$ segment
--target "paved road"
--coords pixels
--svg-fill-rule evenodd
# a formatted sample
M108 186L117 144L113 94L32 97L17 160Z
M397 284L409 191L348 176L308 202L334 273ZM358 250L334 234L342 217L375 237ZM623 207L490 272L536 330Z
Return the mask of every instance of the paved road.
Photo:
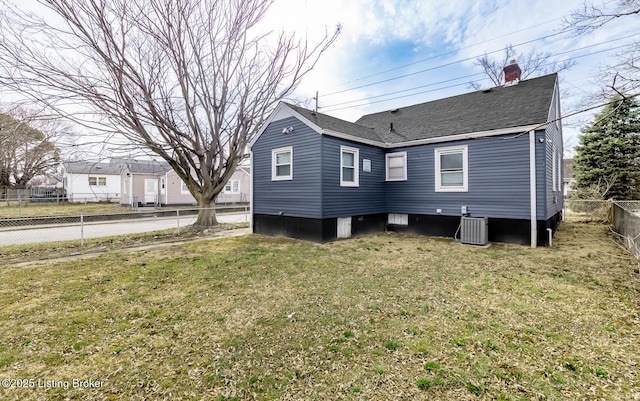
M79 224L41 227L37 228L33 226L7 230L0 230L0 246L72 240L80 240L81 235L86 239L127 234L140 233L188 226L195 221L196 216L188 216L178 219L174 217L153 217L135 220L87 223L81 228ZM227 213L216 215L218 221L225 223L240 223L249 221L249 215L245 213Z

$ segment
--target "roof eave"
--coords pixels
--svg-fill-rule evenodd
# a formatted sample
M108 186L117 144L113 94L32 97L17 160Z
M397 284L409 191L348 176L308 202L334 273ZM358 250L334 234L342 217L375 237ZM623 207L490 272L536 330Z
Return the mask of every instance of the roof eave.
M328 129L322 129L321 134L348 140L360 143L381 147L386 147L388 144L378 141L363 138L351 135Z
M547 124L546 122L539 124L532 124L524 126L520 126L490 130L444 136L414 140L389 144L388 148L395 148L409 146L415 146L419 145L437 143L457 141L469 139L474 139L511 134L525 134L532 130L543 129Z
M460 134L450 135L438 137L413 140L394 143L385 143L366 139L354 136L331 130L326 129L322 131L322 135L327 135L360 143L381 147L387 149L427 144L449 142L469 139L473 139L511 134L527 133L532 130L544 129L548 123L544 123L498 129Z

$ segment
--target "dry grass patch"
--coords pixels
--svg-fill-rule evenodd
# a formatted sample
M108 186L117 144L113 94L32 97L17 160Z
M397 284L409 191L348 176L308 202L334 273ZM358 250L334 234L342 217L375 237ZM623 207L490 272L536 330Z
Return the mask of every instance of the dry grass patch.
M120 213L131 212L131 208L123 207L118 203L97 202L79 203L62 203L30 202L6 201L0 201L0 218L34 217L45 216L53 216L74 215L87 214Z
M552 248L532 249L522 246L495 244L487 249L462 246L448 240L393 234L384 234L321 245L287 239L257 236L187 244L133 253L113 252L88 260L24 267L4 267L0 272L0 378L28 378L69 381L75 378L105 381L101 389L0 389L0 399L123 399L276 400L500 399L504 400L631 399L640 395L637 369L640 359L637 262L608 237L606 226L564 223Z

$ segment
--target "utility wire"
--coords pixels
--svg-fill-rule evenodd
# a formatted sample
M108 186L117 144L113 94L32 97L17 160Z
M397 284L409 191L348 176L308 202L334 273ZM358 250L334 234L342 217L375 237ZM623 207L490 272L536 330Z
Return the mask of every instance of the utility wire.
M349 88L333 92L323 95L325 97L334 95L357 89L371 86L411 76L441 68L459 63L476 59L481 56L478 55L462 59L461 59L448 63L429 68L395 77L371 83ZM564 32L558 32L535 39L519 43L512 46L519 46L562 34ZM483 53L483 55L487 55L497 53L503 51L504 47L500 49ZM440 57L440 55L432 57L426 60ZM452 51L444 54L445 55L456 51ZM396 68L396 69L405 67L405 66Z
M435 59L467 49L471 48L499 39L510 36L516 33L518 33L559 20L563 18L557 18L550 20L541 23L524 28L502 35L480 42L470 45L462 47L419 60L403 65L379 72L351 80L340 84L339 86L362 80L404 68L430 60Z
M477 59L480 55L469 57L425 69L378 81L353 87L325 94L322 96L327 97L346 92L396 80L446 67L460 63ZM564 32L558 32L555 33L513 45L514 47L535 42L544 39L566 33ZM603 42L599 44L604 44L626 39L628 38L637 36L637 34L633 34L622 37L620 37ZM488 55L504 51L504 49L500 49L485 53L482 55ZM580 49L588 48L596 45L590 45ZM578 49L574 49L566 52L577 51ZM429 59L435 58L440 56L435 56ZM400 68L405 68L403 67L398 67L393 70ZM377 73L373 75L383 74L381 73ZM565 52L557 54L564 54Z
M325 113L347 109L394 100L400 99L444 89L447 89L468 84L468 82L452 85L442 87L425 91L418 92L403 96L394 97L386 99L353 105L345 107L335 108L334 107L352 103L365 101L371 99L387 96L393 94L401 93L439 84L453 81L476 75L482 75L485 73L477 73L461 77L437 82L412 88L391 92L386 94L363 98L355 100L338 103L321 107L327 109ZM565 62L601 53L602 53L611 51L628 46L626 44L585 54L580 55L565 59L559 62ZM558 53L556 55L566 54L572 52L613 42L613 41L620 40L636 35L629 35L629 36L600 43L586 46L580 48ZM485 81L489 78L486 78L480 81ZM550 65L553 63L548 63L545 65Z
M614 113L619 108L622 103L619 99L614 99L609 101L595 105L590 106L561 116L549 121L540 124L531 130L536 130L543 128L549 124L559 121L563 119L587 112L606 106L619 102L621 103L613 110L609 113L598 120L594 125L600 122L606 118ZM528 134L529 130L528 130L515 135L510 137L502 138L494 138L492 139L503 140L515 139ZM632 99L640 96L640 93L636 94L623 96L626 99Z

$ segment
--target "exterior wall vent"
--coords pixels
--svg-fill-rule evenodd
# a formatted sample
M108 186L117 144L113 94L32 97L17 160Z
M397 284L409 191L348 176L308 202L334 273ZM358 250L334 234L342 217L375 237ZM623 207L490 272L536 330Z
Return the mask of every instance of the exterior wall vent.
M488 218L464 217L463 215L461 223L461 241L463 244L480 245L486 245L488 242Z

